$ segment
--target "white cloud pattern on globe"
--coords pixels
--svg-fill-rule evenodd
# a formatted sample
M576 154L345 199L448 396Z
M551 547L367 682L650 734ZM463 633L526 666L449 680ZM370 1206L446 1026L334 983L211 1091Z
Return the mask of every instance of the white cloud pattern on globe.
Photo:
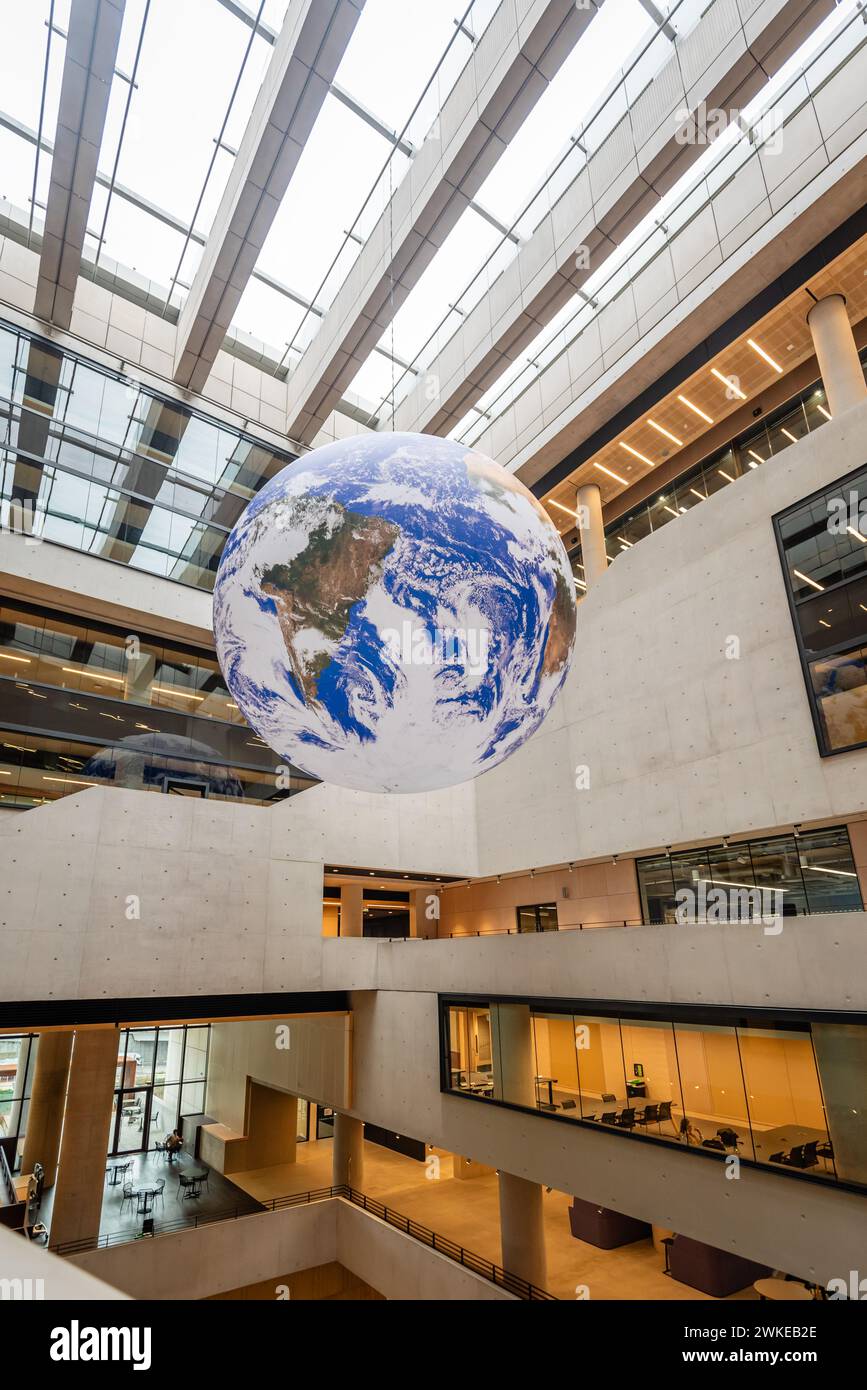
M542 723L566 677L574 646L576 607L572 574L560 537L543 508L518 480L491 460L453 441L426 435L373 433L318 448L284 468L256 496L228 538L214 588L214 628L220 665L233 697L256 732L284 759L325 782L376 792L413 792L447 787L473 778L510 756Z

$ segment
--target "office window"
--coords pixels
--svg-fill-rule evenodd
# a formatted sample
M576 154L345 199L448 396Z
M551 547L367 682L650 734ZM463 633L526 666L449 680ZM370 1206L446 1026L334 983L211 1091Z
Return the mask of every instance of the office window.
M558 931L558 920L556 903L547 903L517 907L516 912L517 929L519 933L546 931Z
M863 529L867 524L867 469L863 468L773 518L795 632L820 752L825 756L867 744L867 551Z
M676 923L678 904L688 904L691 919L744 921L762 913L787 916L862 909L862 897L846 826L825 829L704 847L700 849L638 859L636 865L644 922L648 924ZM725 902L709 896L714 889L723 889ZM762 899L756 897L754 889L764 890ZM676 896L688 889L690 898Z
M784 1174L806 1174L812 1179L867 1185L863 1138L863 1071L867 1061L867 1025L812 1024L798 1015L768 1021L728 1009L676 1007L676 1018L637 1010L634 1016L617 1018L571 1008L567 1000L536 1007L531 1001L443 1002L440 1010L443 1052L443 1089L457 1096L515 1107L553 1120L575 1122L723 1158L734 1156Z

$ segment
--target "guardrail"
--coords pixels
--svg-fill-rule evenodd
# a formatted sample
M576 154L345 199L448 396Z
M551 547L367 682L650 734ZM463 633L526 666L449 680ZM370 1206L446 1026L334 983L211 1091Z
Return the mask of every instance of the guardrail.
M273 1212L335 1198L343 1198L482 1278L523 1301L558 1301L553 1295L406 1216L350 1186L338 1185L272 1198L259 1204L261 1210ZM154 1224L153 1237L159 1237L223 1221L258 1214L254 1208L237 1206L223 1211L198 1214L190 1219L179 1219ZM109 1248L147 1238L139 1232L111 1232L97 1237L65 1242L50 1247L54 1254L66 1256Z

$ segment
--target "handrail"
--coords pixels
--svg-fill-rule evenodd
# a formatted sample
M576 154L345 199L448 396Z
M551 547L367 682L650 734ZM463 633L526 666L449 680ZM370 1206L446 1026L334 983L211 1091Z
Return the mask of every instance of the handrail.
M558 1301L555 1296L445 1237L348 1185L334 1185L294 1194L279 1196L259 1203L261 1210L273 1212L335 1198L344 1199L497 1286L525 1301ZM159 1237L218 1222L258 1214L254 1208L237 1206L228 1210L198 1214L190 1219L181 1219L155 1224L153 1235ZM55 1255L66 1256L109 1248L143 1238L140 1232L109 1232L100 1236L64 1242L49 1247Z

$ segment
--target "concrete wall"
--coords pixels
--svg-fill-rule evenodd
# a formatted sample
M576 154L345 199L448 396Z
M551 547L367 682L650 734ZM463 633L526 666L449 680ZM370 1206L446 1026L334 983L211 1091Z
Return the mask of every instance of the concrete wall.
M356 1084L353 1114L464 1156L614 1209L823 1284L862 1263L867 1231L867 1205L862 1197L813 1183L800 1183L760 1169L742 1167L738 1181L728 1180L724 1163L634 1140L439 1093L437 997L427 993L384 992L354 995Z
M540 731L510 759L476 781L480 873L486 874L653 849L815 821L846 818L867 808L864 752L819 757L771 522L772 515L864 463L867 406L858 406L621 555L578 607L575 661L560 698ZM726 641L731 634L740 638L740 659L726 660ZM578 767L589 769L589 788L576 791Z
M25 1240L18 1234L0 1225L0 1280L12 1280L33 1281L23 1287L32 1291L27 1297L38 1297L47 1300L78 1301L101 1301L127 1299L127 1295L103 1280L100 1275L95 1275L48 1251L38 1244Z
M194 1300L273 1278L276 1283L281 1275L336 1261L391 1300L515 1301L511 1296L391 1226L338 1198L295 1208L216 1223L142 1242L134 1242L69 1258L69 1263L94 1275L135 1298L169 1300Z
M346 1014L324 1016L230 1022L212 1025L205 1110L219 1122L240 1134L246 1133L248 1114L247 1079L289 1094L308 1097L341 1110L349 1106L351 1095L351 1017ZM282 1044L288 1039L288 1049Z
M0 999L35 999L320 989L323 863L328 862L460 874L474 873L473 787L447 792L388 798L318 786L271 809L94 787L18 816L0 818L0 863L5 892L0 907L0 937L4 959Z

